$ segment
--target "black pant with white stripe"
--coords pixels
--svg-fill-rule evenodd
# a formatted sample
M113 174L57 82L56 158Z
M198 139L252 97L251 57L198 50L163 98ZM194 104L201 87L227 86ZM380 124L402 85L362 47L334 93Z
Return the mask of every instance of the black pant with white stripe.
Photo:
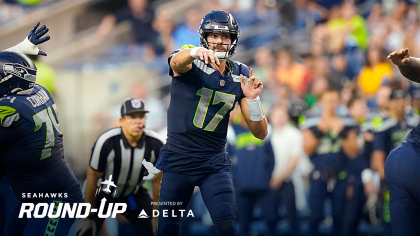
M108 210L109 203L127 203L127 210L123 214L127 220L131 223L136 232L135 236L153 236L152 223L151 224L152 216L152 212L153 208L151 204L151 199L150 195L140 190L137 194L133 195L135 202L135 204L129 201L127 197L113 198L109 195L107 195L102 192L97 195L96 200L96 208L99 209L101 201L104 197L108 200L106 202L106 206L104 209L104 215ZM96 217L95 220L97 226L98 232L102 225L105 219ZM144 210L148 217L143 218L139 218L139 214Z

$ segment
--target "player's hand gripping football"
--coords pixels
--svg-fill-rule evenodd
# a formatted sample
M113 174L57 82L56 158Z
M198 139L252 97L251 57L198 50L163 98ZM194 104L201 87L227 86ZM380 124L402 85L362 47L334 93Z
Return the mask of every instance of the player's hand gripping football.
M217 69L218 70L220 65L220 61L219 60L216 56L212 50L208 50L208 49L203 48L198 50L197 49L196 55L207 64L210 63L214 65Z
M250 69L249 74L248 83L245 83L245 78L242 74L240 75L241 79L241 87L244 94L247 99L253 99L257 97L261 92L263 88L263 85L260 79L259 79L253 75L253 71L254 70Z
M77 224L76 229L76 235L79 236L95 236L97 232L95 221L94 219L85 218L81 218Z
M406 49L400 49L393 52L388 55L387 59L391 59L394 64L400 66L406 65L410 62L410 58L408 48L404 48Z

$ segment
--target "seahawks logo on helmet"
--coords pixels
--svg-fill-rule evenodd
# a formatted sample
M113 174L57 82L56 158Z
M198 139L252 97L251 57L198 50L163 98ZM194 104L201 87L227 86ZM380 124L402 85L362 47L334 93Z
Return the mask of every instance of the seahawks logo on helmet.
M30 82L35 82L36 78L35 74L36 72L19 64L13 63L5 63L3 66L3 70L5 75L8 75L0 81L1 82L3 82L8 79L14 76L21 78Z

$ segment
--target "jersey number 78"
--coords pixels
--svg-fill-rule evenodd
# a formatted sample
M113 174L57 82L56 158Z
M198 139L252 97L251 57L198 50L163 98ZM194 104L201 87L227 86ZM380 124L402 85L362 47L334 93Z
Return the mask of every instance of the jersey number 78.
M62 134L60 127L57 120L55 119L57 113L56 110L56 106L54 103L53 105L39 112L33 116L33 117L35 124L35 128L34 132L36 132L42 127L45 122L46 126L46 139L44 148L42 151L40 160L42 160L51 156L51 150L55 145L55 134L54 129L60 134Z

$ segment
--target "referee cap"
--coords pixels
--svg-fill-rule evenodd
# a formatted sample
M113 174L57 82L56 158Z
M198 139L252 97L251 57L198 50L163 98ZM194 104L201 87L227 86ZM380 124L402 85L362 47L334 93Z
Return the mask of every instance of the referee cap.
M145 110L145 103L141 99L131 98L123 102L122 106L121 107L121 117L134 112L142 112L147 113L150 111Z

